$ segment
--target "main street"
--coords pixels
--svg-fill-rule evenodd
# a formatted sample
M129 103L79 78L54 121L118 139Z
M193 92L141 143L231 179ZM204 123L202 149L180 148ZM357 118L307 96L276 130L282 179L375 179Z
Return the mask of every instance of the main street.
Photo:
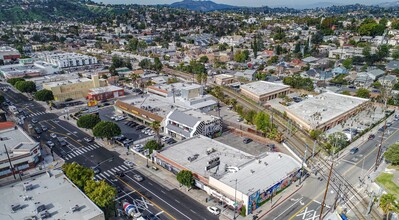
M369 202L369 197L362 192L366 189L366 185L370 183L368 179L369 174L374 171L374 166L378 150L378 146L381 140L382 132L376 132L374 140L368 140L366 135L362 141L362 143L358 146L359 152L352 154L347 151L346 155L341 155L339 160L335 161L334 170L339 173L344 177L346 181L341 181L333 175L327 195L326 203L327 207L324 209L323 213L329 212L334 205L338 189L341 193L340 196L346 193L349 198L345 198L345 202L352 202L352 205L357 206L360 212L365 215L366 211L364 205L359 203L358 199L349 193L349 188L353 188L360 192L358 198L365 197ZM323 170L318 172L317 177L313 174L309 177L302 188L290 199L286 201L267 215L266 214L265 219L318 219L326 185L329 168L323 166ZM392 126L388 127L385 133L382 145L382 153L389 146L399 140L399 121L388 120L392 122ZM360 180L362 180L362 185Z
M83 139L90 136L77 128L66 120L61 120L57 114L46 112L45 108L35 101L31 101L21 93L9 90L6 92L2 92L6 98L10 100L16 107L27 111L24 127L29 134L30 134L44 145L48 141L53 141L56 145L53 149L54 153L61 156L68 163L75 162L88 167L98 166L101 172L96 175L96 179L106 180L111 184L117 187L119 191L117 201L120 202L126 200L131 203L135 204L136 208L148 218L156 216L162 219L217 219L217 216L213 215L202 205L193 199L176 189L168 189L140 173L133 167L128 166L118 153L111 151L94 141L88 142ZM34 128L40 124L46 126L49 130L37 135L33 129L28 128L28 124L32 124ZM56 138L50 136L51 133L55 134L57 138L62 137L68 144L61 148ZM144 176L144 181L138 182L133 177L135 173ZM120 177L115 174L122 171L127 175ZM32 118L38 120L37 124L32 122ZM5 84L0 84L0 87L5 87ZM157 172L167 172L161 170Z

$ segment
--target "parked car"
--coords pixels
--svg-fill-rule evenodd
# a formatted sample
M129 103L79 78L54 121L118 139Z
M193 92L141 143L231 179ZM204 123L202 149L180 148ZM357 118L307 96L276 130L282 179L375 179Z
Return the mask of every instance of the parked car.
M28 128L31 129L33 128L33 125L32 124L28 124Z
M386 125L388 127L392 126L392 123L391 122L387 122Z
M207 209L208 211L215 215L219 215L221 211L219 208L212 206L208 206Z
M44 131L47 131L48 130L47 126L43 125L41 125L41 129Z
M93 138L91 137L85 137L84 140L88 143L92 142L93 140Z
M38 123L38 120L34 118L33 119L32 117L31 122L34 124Z
M136 174L132 177L137 181L139 182L143 181L143 177L140 175Z
M251 138L244 138L243 143L245 144L247 144L253 141L252 140Z
M160 170L159 169L158 167L154 166L152 166L152 169L156 171Z
M141 130L145 128L145 126L143 125L138 125L136 128L136 130Z
M41 134L42 133L42 129L39 127L35 127L34 129L37 134Z
M354 154L358 152L359 150L359 148L355 147L351 149L350 152L352 154Z
M50 137L55 138L58 136L54 133L52 133L51 132Z

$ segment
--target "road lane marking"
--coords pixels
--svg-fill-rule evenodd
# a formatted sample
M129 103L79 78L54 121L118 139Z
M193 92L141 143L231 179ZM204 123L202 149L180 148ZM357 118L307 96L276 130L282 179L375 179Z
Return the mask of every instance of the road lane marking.
M144 198L159 209L165 213L170 217L175 220L177 219L175 218L171 215L171 214L167 212L158 205L152 201L150 200L141 193L139 192L134 188L123 180L117 176L114 176L118 179L123 183L129 188L133 190L142 197Z
M128 193L125 193L125 194L113 200L116 201L124 197L136 192L135 190L132 191Z
M324 191L321 191L318 195L311 199L312 200L303 207L295 213L288 219L291 220L294 218L307 207L316 199L324 193Z
M375 147L375 148L360 160L353 166L346 170L342 175L343 176L344 176L353 169L364 160L371 154L375 152L374 151L378 150L378 147ZM396 134L399 130L397 130L394 132L386 138L385 139L382 143L383 146L385 142L386 143L388 139L389 139Z
M128 178L144 189L148 191L147 192L151 193L153 195L162 201L166 204L170 206L173 209L178 212L185 217L190 220L191 220L191 218L187 216L179 210L167 202L156 194L151 191L141 184L129 176L126 177Z
M303 197L303 195L301 198L297 199L295 203L294 203L285 210L278 215L278 216L273 219L274 220L278 219L278 218L288 210L292 208L295 204L301 201L302 201Z
M176 202L180 204L180 201L179 201L175 199L174 199Z

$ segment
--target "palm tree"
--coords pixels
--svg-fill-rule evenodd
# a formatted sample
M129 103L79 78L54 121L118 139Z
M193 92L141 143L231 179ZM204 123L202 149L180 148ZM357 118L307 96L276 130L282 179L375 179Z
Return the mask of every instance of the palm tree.
M159 136L160 128L161 126L159 121L153 121L151 124L151 126L154 131L156 135L156 139L158 143L159 145L160 143L160 137L159 139L160 134Z
M396 198L393 194L383 194L380 199L380 203L379 205L383 211L386 216L386 219L389 219L390 212L396 210L398 208L395 202Z

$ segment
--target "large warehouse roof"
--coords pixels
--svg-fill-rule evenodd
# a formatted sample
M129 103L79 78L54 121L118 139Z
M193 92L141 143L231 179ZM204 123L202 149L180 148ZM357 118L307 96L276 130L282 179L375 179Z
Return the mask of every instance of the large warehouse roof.
M249 83L241 86L241 89L244 89L254 94L259 96L264 95L278 91L286 89L289 89L290 87L285 85L274 83L269 82L265 81L254 81L256 82Z

